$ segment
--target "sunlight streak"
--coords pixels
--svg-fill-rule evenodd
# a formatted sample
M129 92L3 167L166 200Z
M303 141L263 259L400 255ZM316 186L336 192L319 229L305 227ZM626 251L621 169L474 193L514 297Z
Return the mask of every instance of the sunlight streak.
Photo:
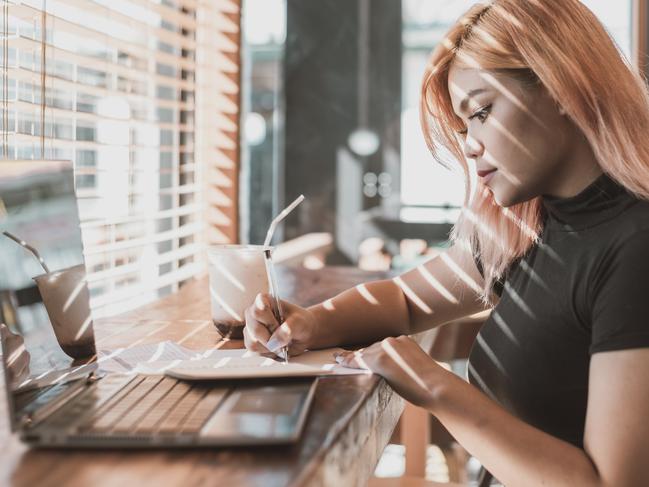
M224 357L214 364L213 368L219 368L224 366L229 362L231 361L231 357Z
M514 288L510 285L508 281L505 281L504 286L504 292L508 293L514 303L518 305L524 313L534 320L538 319L535 314L530 307L526 304L522 298Z
M482 71L478 75L491 85L531 118L544 129L548 130L547 125L536 115L513 93L507 88L490 72L486 71Z
M277 363L274 359L270 358L265 358L267 359L263 360L260 366L263 367L273 366L273 365Z
M170 322L158 328L156 328L152 330L145 335L143 337L129 345L129 348L133 347L147 341L147 339L153 335L154 335L169 327L174 323Z
M508 170L504 168L500 162L487 150L485 149L483 153L483 159L488 162L492 166L498 168L501 173L511 182L516 185L521 185L522 183L520 179L514 175Z
M425 313L428 314L433 314L433 310L407 285L400 277L395 277L394 281L401 289L411 301Z
M242 292L246 291L245 290L245 286L227 269L220 262L214 261L216 262L211 262L211 266L218 271L230 282L238 289Z
M486 384L485 382L475 369L475 368L471 362L469 362L467 371L478 383L483 392L490 396L493 400L497 401L497 397Z
M74 372L74 369L63 374L53 381L52 384L56 384L62 382L63 380Z
M479 103L475 102L474 97L469 97L469 93L461 88L455 83L449 83L449 87L451 94L454 94L458 99L462 100L468 97L469 99L469 104L468 106L469 110L473 110L479 107Z
M436 279L432 275L423 265L417 268L418 271L431 286L446 299L453 304L458 304L459 300L443 285Z
M530 276L531 280L541 287L545 292L551 293L551 290L549 288L536 272L530 266L525 260L521 260L519 265L523 270L525 272Z
M404 372L409 376L421 387L425 390L429 390L426 384L421 378L403 358L389 342L384 341L381 342L381 346L387 353Z
M77 284L73 290L64 304L62 311L66 312L79 295L83 289L86 284L84 280L80 280Z
M518 19L508 11L497 3L494 3L492 6L493 9L498 11L497 14L500 18L503 18L516 27L516 28L523 29L524 27L520 20Z
M158 368L153 370L155 374L163 374L165 371L175 367L183 362L181 359L176 359L171 362L167 364L163 365ZM141 369L142 370L140 365L136 366L132 371L128 372L132 374L138 373L141 373Z
M210 293L213 299L220 304L225 311L237 321L240 322L244 321L240 315L233 309L216 293L214 289L210 288Z
M197 326L190 332L184 336L181 340L177 341L177 344L181 344L196 334L209 325L211 325L211 321L205 321L202 325L198 326Z
M547 253L549 257L562 266L566 265L564 260L557 254L557 252L548 245L542 242L539 242L538 247L541 250Z
M485 341L481 334L478 334L476 338L476 342L482 349L492 362L504 376L508 376L507 372L505 368L500 361L497 356Z
M112 351L112 352L107 355L98 358L97 363L99 364L104 361L106 361L118 356L127 349L125 348L119 348Z
M374 305L378 305L380 304L378 300L371 294L365 285L366 284L360 284L356 286L357 291L361 294L361 296L367 300L370 304Z
M292 340L292 332L290 328L286 322L284 322L271 334L274 335L279 330L283 331L286 337L286 343L290 343Z
M21 345L17 347L10 353L8 357L7 364L10 366L14 365L26 351L24 344L21 344Z
M482 65L473 57L469 55L465 52L463 50L459 50L456 54L456 58L457 58L462 62L472 68L483 70Z
M513 333L511 329L507 324L502 317L495 309L492 313L493 321L510 340L518 346L520 347L520 343Z
M443 261L456 275L460 279L464 282L473 290L480 295L482 292L482 288L478 285L476 281L469 276L465 271L461 269L457 263L446 253L441 253L440 257Z
M454 49L455 48L455 44L447 37L445 37L441 42L443 46L449 50L449 51Z
M527 156L531 159L533 159L533 155L529 149L517 138L495 117L492 116L487 119L486 123L491 124L511 142L523 152Z
M155 351L150 358L146 362L150 363L155 361L159 359L163 352L165 347L165 343L163 342L158 344Z
M216 351L222 347L226 343L227 339L220 339L213 347L207 350L196 359L204 359L208 358Z
M353 352L354 359L357 361L360 366L368 370L371 370L369 366L367 364L362 357L362 352L363 354L364 349L360 349Z
M92 317L93 316L89 315L88 316L84 321L79 330L75 336L75 340L79 340L85 333L87 330L92 324Z
M508 208L502 207L501 211L506 217L520 228L530 239L534 241L538 241L539 237L538 233L536 232L513 212Z
M467 218L477 227L490 239L496 243L503 250L505 250L504 244L501 239L497 238L496 234L494 233L493 229L486 225L474 211L469 208L465 208L463 211L463 215Z

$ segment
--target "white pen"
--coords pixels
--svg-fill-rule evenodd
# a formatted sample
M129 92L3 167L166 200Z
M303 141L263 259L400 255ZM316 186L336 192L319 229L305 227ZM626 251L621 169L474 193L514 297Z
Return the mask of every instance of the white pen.
M273 313L280 327L283 322L283 312L278 292L278 288L273 265L271 258L271 249L265 249L264 252L266 269L269 288L269 293L272 298L272 307ZM288 346L283 346L282 350L284 361L288 364Z
M305 199L304 195L300 195L288 206L281 211L272 221L270 225L264 241L264 252L269 289L270 293L273 298L273 311L280 326L283 322L283 314L273 267L271 259L271 254L270 245L275 229L280 223L291 212ZM283 347L282 351L284 355L285 363L288 363L288 345Z

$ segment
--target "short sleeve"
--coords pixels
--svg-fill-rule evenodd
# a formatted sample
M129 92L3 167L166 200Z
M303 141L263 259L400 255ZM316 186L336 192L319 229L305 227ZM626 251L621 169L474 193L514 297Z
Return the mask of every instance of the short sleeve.
M597 275L591 302L592 316L591 320L592 330L590 353L628 349L649 347L649 229L637 233L627 240L606 258Z

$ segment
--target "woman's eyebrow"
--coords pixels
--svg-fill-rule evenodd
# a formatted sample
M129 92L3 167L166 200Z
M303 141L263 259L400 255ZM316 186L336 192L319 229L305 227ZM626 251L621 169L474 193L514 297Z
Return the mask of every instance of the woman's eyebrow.
M466 96L460 103L460 110L464 113L467 109L470 99L477 95L487 91L487 89L483 88L476 88L478 89L471 90Z

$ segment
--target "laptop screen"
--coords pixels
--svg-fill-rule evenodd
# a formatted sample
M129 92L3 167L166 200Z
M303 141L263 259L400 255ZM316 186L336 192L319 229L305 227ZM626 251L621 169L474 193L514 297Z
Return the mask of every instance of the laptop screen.
M15 414L29 394L24 390L51 383L52 377L68 374L71 367L91 361L95 352L94 335L89 305L89 295L86 283L78 209L74 189L74 177L71 163L63 161L1 161L0 166L0 288L0 322L7 326L2 331L3 362L10 406Z

